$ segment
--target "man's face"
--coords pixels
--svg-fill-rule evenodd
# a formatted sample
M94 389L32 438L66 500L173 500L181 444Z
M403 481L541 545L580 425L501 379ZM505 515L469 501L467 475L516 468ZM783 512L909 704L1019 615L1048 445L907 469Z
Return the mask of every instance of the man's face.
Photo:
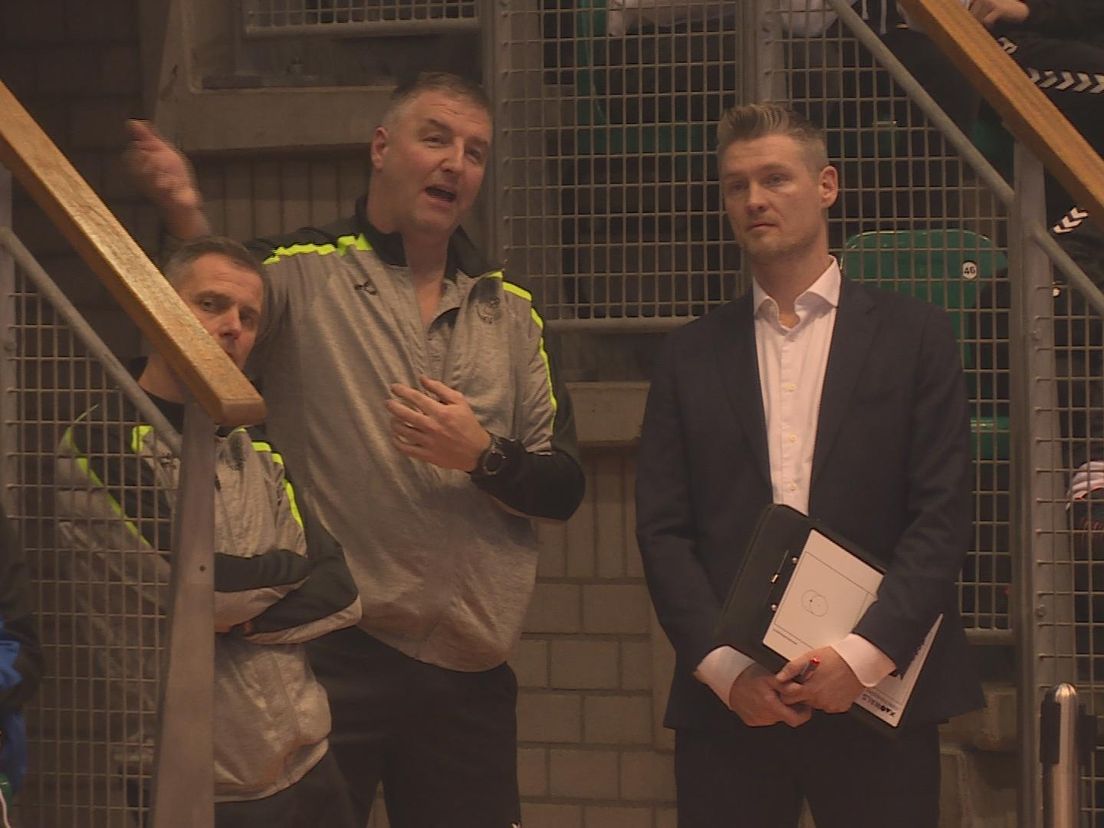
M835 202L838 192L837 171L829 165L817 170L809 148L788 135L769 135L764 137L732 143L721 157L720 172L725 209L738 242L752 261L767 262L828 248L824 211Z
M395 226L383 228L389 231L447 237L455 230L474 203L482 182L490 149L492 127L487 113L479 106L438 91L427 91L406 103L390 126L377 128L371 147L373 171L371 188L384 206L385 219Z
M263 293L263 282L258 274L218 253L208 253L197 258L177 286L178 293L208 333L213 337L239 368L243 368L255 342L260 322Z

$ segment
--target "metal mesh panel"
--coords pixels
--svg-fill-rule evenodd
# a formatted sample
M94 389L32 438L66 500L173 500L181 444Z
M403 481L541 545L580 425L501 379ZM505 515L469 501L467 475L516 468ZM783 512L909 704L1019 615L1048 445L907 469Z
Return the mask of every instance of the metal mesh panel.
M477 0L245 0L242 5L243 23L246 35L326 34L331 35L400 32L403 28L424 30L428 27L451 28L477 25Z
M743 55L737 7L723 14L706 13L706 3L694 7L688 15L667 25L611 13L603 0L570 3L545 0L538 9L510 3L495 28L504 35L497 51L506 65L498 73L497 152L502 167L498 184L504 222L499 234L511 272L528 278L538 289L544 313L550 320L636 321L684 319L701 314L734 295L735 252L720 242L724 234L712 147L715 124L723 109L737 101Z
M20 807L23 824L39 826L128 826L144 809L156 723L155 711L163 643L162 582L144 576L149 552L113 517L77 513L92 486L63 489L55 484L58 445L70 424L88 410L119 410L120 395L103 375L103 371L21 276L17 274L13 405L4 426L17 439L15 450L8 446L9 478L15 483L9 499L20 528L34 584L34 599L46 660L42 687L27 711L31 766ZM106 416L89 434L92 446L110 438L129 439L130 426ZM108 531L125 540L113 558L96 554L93 540ZM154 489L135 485L123 493L156 503ZM128 478L138 479L137 469L119 471ZM93 464L110 459L90 453ZM67 517L68 529L58 527L61 517Z

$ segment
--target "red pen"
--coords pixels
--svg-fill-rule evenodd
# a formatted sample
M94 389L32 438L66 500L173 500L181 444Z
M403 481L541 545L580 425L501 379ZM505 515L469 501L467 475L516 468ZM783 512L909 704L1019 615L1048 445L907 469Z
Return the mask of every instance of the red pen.
M799 684L805 683L820 664L819 658L813 657L807 663L793 681Z

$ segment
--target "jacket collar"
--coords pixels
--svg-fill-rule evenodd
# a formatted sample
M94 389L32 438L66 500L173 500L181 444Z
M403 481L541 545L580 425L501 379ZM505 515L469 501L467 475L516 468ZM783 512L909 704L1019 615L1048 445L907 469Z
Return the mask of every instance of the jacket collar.
M367 194L358 199L356 203L355 218L358 230L363 234L381 260L390 266L403 267L407 265L404 245L400 233L383 233L368 220L366 209ZM481 254L461 227L454 232L449 242L445 276L455 281L458 271L470 276L480 276L498 268Z

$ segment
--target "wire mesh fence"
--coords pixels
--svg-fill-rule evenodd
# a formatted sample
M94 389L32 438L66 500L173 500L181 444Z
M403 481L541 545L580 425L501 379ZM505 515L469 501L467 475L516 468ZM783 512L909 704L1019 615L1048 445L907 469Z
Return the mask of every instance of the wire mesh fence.
M444 29L477 25L478 17L476 0L244 0L242 7L243 31L248 36L301 34L354 35L400 33L405 29L423 31L434 26Z
M10 501L14 506L34 585L34 601L46 659L42 688L27 712L31 768L19 805L19 823L28 826L138 826L148 804L163 642L165 573L160 565L150 566L150 552L118 515L94 508L106 466L132 482L143 479L139 469L122 469L139 461L106 448L128 443L135 422L122 414L126 406L96 360L90 356L21 274L16 274L13 372L14 384L4 392L15 404L7 408L5 430L16 439L6 445ZM116 488L117 498L158 508L156 483ZM82 473L63 481L58 472L67 453ZM75 455L71 429L76 421L83 425ZM104 539L113 538L114 552L108 553Z

